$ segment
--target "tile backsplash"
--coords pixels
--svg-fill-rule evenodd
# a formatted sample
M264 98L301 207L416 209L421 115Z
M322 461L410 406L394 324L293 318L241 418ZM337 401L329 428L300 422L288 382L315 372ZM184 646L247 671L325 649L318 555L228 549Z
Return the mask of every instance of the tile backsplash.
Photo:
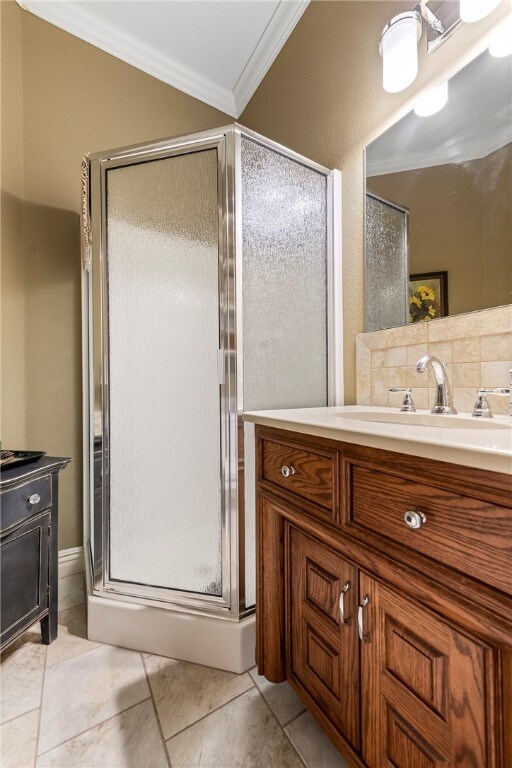
M428 374L420 374L414 369L418 359L425 354L433 354L447 365L455 406L459 412L471 412L475 401L477 388L509 386L509 371L512 367L512 305L508 305L419 324L359 334L356 339L357 371L357 402L361 405L399 406L403 397L403 393L388 393L390 387L411 387L416 408L423 409L431 407L434 400L435 384L431 370ZM490 402L494 414L509 414L509 405L507 397L491 397Z

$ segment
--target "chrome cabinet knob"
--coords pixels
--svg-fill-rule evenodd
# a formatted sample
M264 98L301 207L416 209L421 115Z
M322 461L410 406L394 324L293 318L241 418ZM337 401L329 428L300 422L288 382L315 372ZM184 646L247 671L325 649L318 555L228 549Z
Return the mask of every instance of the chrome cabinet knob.
M282 475L286 478L295 474L295 470L293 466L288 466L284 465L281 470Z
M423 512L411 511L406 511L404 515L404 520L407 526L411 529L416 530L426 523L426 516Z
M34 505L38 504L41 500L41 498L39 494L35 493L28 497L28 502L30 505Z

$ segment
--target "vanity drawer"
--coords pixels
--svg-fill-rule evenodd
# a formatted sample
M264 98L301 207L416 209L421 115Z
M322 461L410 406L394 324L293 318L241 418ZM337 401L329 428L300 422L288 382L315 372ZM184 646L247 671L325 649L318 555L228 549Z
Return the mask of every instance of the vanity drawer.
M291 444L265 439L261 440L261 478L293 494L302 497L324 509L318 516L323 519L327 518L331 520L337 517L338 484L337 479L337 454L311 449L300 448Z
M412 550L421 553L480 581L512 594L512 509L385 473L359 466L352 465L352 497L351 524L389 538ZM425 519L417 529L410 528L403 517L409 511L424 514Z
M52 495L51 484L51 478L50 475L37 479L15 488L9 489L2 492L0 506L1 510L0 515L0 529L3 531L20 522L38 513L51 506Z

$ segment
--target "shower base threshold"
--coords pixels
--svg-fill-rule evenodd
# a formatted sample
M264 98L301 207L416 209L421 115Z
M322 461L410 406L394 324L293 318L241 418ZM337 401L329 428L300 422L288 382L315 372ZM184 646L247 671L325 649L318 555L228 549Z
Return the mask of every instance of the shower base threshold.
M237 622L219 618L112 599L88 594L87 599L87 633L90 640L186 661L237 673L242 673L255 666L255 616L251 615Z

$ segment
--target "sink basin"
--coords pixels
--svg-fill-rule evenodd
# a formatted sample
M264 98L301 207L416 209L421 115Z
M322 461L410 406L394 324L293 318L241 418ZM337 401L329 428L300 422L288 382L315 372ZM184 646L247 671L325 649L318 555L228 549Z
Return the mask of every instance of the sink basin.
M493 418L489 419L480 419L465 415L452 415L452 416L433 414L429 412L393 412L367 410L363 411L341 412L334 414L338 417L352 421L421 426L440 427L452 429L491 430L511 430L511 423Z

